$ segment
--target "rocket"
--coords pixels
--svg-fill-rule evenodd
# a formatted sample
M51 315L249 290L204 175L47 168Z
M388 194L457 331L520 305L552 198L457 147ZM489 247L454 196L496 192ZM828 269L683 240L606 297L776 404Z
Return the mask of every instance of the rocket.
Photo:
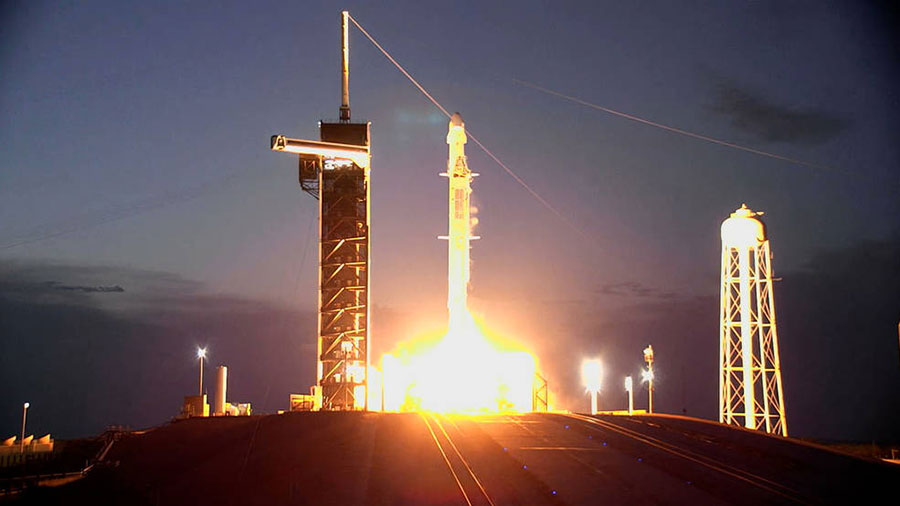
M441 174L449 179L449 234L441 238L448 239L448 299L449 319L452 326L467 314L467 289L470 277L470 241L479 238L471 235L470 203L471 183L476 174L471 172L466 164L465 145L467 141L464 124L461 115L457 112L452 115L446 140L449 147L449 154L447 172Z

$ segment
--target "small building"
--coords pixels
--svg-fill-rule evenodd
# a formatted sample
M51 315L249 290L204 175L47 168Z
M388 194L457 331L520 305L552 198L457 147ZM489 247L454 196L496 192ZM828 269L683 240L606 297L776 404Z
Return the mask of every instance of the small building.
M180 417L184 418L199 417L209 417L209 407L206 394L199 395L185 396L182 411Z
M213 416L250 416L252 411L251 403L225 403L222 414L218 413Z
M43 453L52 452L54 447L54 441L48 433L45 436L35 439L33 435L29 435L23 440L13 436L4 440L0 446L0 455L16 454L21 453Z
M318 385L310 387L310 394L290 394L290 411L317 411L322 409L322 388Z

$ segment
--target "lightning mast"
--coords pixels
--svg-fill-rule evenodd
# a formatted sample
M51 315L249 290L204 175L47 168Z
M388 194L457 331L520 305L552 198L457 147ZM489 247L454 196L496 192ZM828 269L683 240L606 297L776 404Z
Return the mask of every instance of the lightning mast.
M720 371L719 418L720 422L787 436L787 426L784 405L774 306L770 247L765 226L758 216L762 214L743 205L724 221L721 228L722 246L721 322L720 329Z
M470 278L470 241L479 237L471 235L471 211L470 206L471 182L478 174L472 172L468 169L465 153L465 145L467 141L464 123L459 112L453 114L450 120L446 142L449 146L449 153L447 171L439 174L449 179L449 234L440 238L448 240L448 302L449 318L451 329L467 316L467 289Z
M369 350L369 257L370 211L369 207L370 147L369 122L351 123L348 86L349 74L348 11L342 13L341 68L342 89L339 122L319 121L320 141L289 139L281 135L272 136L270 149L299 154L299 180L301 188L319 200L319 286L318 309L317 388L321 393L322 408L330 410L350 410L367 409L367 397Z

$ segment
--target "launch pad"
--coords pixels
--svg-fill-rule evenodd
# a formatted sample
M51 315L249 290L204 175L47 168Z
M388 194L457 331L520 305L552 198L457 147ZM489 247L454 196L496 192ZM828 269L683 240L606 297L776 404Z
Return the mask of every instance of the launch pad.
M525 505L594 504L839 504L871 503L892 496L900 471L896 465L853 457L815 445L702 420L662 415L593 417L555 414L456 416L409 413L320 412L185 420L139 433L123 434L85 479L60 487L35 490L33 504L260 504L521 504Z
M342 12L342 99L339 122L319 122L320 141L293 139L278 134L271 138L271 150L299 154L299 182L302 190L319 200L319 266L317 352L317 383L312 390L312 403L304 396L294 395L292 405L339 411L369 409L371 401L388 410L413 409L465 412L528 411L536 408L548 410L549 400L546 378L535 374L536 361L531 353L496 346L470 312L467 301L470 273L470 242L479 238L471 233L476 222L470 204L471 181L478 175L469 169L465 154L466 130L460 113L451 115L446 140L450 152L446 171L440 174L449 180L449 212L448 239L448 333L434 349L418 349L416 355L397 360L386 354L380 371L371 366L369 321L370 243L370 123L351 123L348 86L349 69L348 12ZM452 370L465 362L480 364L463 385ZM370 373L382 378L375 392L370 391ZM385 402L386 398L402 400L394 405Z

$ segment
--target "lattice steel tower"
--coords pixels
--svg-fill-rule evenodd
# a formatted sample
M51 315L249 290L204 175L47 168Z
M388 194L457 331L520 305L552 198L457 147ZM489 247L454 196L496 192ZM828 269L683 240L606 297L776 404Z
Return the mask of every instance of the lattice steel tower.
M367 382L369 343L369 262L370 244L369 179L370 167L369 144L369 122L351 123L348 87L349 65L348 30L348 14L345 10L342 14L342 100L339 122L319 121L320 141L291 139L278 135L271 138L271 149L300 154L299 181L302 189L319 200L319 270L317 380L321 392L323 409L334 410L367 409Z
M787 424L785 415L774 305L770 246L767 238L765 224L757 217L763 213L753 211L743 205L724 221L721 228L722 246L722 273L721 296L719 422L787 436Z

